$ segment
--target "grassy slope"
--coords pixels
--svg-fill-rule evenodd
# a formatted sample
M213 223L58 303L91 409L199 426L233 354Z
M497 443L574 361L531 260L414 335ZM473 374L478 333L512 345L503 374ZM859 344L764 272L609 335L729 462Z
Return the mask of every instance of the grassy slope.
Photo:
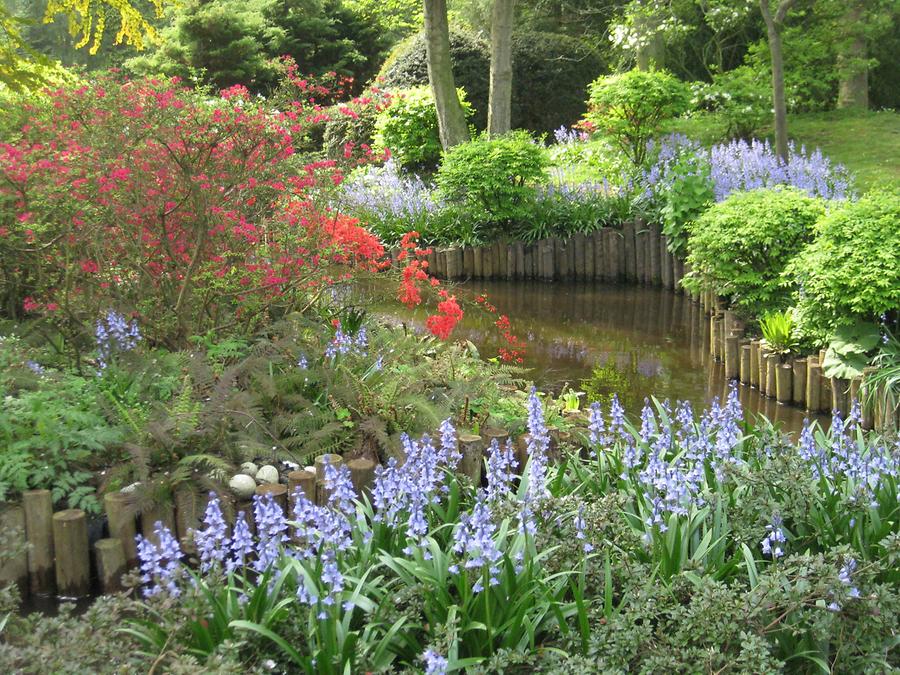
M857 188L861 191L883 184L900 185L900 113L892 111L861 113L834 112L789 115L788 132L792 140L811 149L817 147L833 160L847 166L856 178ZM675 129L709 144L718 140L720 131L709 118L698 117L687 120L678 120ZM765 129L762 134L772 139L771 129Z

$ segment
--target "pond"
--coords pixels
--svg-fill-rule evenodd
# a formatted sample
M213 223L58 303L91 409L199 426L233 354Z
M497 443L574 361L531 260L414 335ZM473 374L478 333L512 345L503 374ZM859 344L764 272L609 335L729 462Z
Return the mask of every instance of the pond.
M699 305L683 295L659 288L594 283L478 281L460 284L458 292L472 297L483 290L500 312L509 315L514 333L527 340L526 368L538 387L558 393L566 386L588 393L589 398L604 401L616 392L630 414L639 413L646 396L690 401L697 410L707 405L714 397L726 397L729 385L724 376L724 364L714 362L709 354L708 319ZM753 388L739 385L739 395L748 418L760 412L790 432L797 432L809 414L799 408L777 404ZM485 356L495 355L501 342L490 313L469 310L454 334L459 339L470 339ZM425 317L419 312L391 315L418 323ZM826 416L814 416L824 425Z

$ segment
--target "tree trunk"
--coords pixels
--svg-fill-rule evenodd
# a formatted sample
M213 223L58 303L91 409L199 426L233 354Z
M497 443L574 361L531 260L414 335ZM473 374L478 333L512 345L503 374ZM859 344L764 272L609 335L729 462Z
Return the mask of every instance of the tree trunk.
M773 99L776 148L777 155L786 161L788 157L788 142L783 59L781 36L781 30L784 19L794 0L783 0L779 5L774 18L771 13L768 0L760 0L760 8L767 30L771 61L772 73Z
M490 136L502 135L511 129L512 60L512 38L515 4L515 0L494 0L491 30L490 84L488 118L488 132Z
M636 55L636 65L638 70L645 71L664 68L665 62L665 45L664 36L658 31L659 23L659 16L652 10L646 10L642 7L639 14L635 16L635 28L640 35L638 49Z
M863 6L858 0L846 11L843 24L850 35L847 42L843 44L839 52L837 61L839 77L839 88L837 104L837 108L858 108L863 110L868 108L868 66L866 62L867 51L866 38L863 29Z
M464 113L457 94L452 70L446 0L424 0L424 13L428 76L436 107L441 145L446 150L453 146L469 140L469 136Z

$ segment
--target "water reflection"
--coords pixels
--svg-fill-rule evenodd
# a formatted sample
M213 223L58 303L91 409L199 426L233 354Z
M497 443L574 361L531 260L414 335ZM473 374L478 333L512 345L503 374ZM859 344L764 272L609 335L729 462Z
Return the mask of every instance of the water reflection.
M690 401L698 410L714 398L728 395L723 363L715 363L709 354L710 341L707 320L699 305L688 298L662 289L601 284L514 282L471 282L460 287L459 293L486 292L491 302L511 317L514 332L528 339L526 365L533 369L531 376L540 387L558 391L567 383L601 400L615 391L629 412L638 412L646 395ZM747 414L762 413L791 432L800 429L806 413L798 408L776 404L774 400L760 396L757 390L741 386L738 394ZM490 315L469 310L456 335L473 341L487 355L495 354L500 343Z

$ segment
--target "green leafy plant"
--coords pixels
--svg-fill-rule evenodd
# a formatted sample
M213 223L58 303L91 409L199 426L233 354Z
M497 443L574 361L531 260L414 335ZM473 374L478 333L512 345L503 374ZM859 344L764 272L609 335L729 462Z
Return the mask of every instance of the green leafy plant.
M758 314L762 310L775 310L787 304L791 289L784 286L781 273L813 234L813 225L824 212L823 202L807 196L797 189L764 189L734 193L723 201L715 204L689 225L690 241L688 261L694 272L682 282L692 289L712 288L719 296L729 297L733 306L744 312Z
M663 203L660 210L664 234L667 236L669 249L676 254L682 256L686 253L688 242L688 226L708 208L714 201L713 185L710 179L710 167L707 159L690 149L679 152L679 157L672 167L672 179L662 193Z
M816 224L814 238L786 269L785 280L803 290L797 294L797 301L803 317L803 331L823 337L842 325L857 319L872 323L880 320L885 313L887 321L896 324L900 302L900 265L897 261L897 252L900 248L900 190L881 190L872 192L853 202L837 205Z
M863 370L871 359L870 353L881 343L881 335L877 325L858 321L854 324L840 326L830 337L824 361L822 362L823 373L826 377L849 379L862 374Z
M768 347L783 357L796 349L798 344L795 332L795 324L791 310L769 312L763 315L759 320L760 329Z
M526 132L514 132L499 138L483 137L468 143L457 145L448 151L436 176L436 183L439 193L445 201L466 206L483 221L504 232L512 223L527 219L536 195L536 185L544 180L547 161L546 150Z
M587 119L616 142L636 166L642 165L646 157L647 142L661 129L662 122L686 112L690 104L689 87L666 71L645 71L633 70L626 73L601 77L590 84Z
M743 65L731 70L715 74L711 83L695 83L694 88L693 103L696 108L712 111L722 126L724 138L741 138L750 139L756 131L769 122L771 117L771 85L768 79L749 66Z
M437 113L430 87L420 86L411 89L394 92L390 104L379 113L376 121L375 145L378 150L388 149L396 162L404 168L429 171L434 170L441 161L442 149L438 131ZM458 89L457 92L467 117L471 117L472 109L466 99L466 95L464 89Z

